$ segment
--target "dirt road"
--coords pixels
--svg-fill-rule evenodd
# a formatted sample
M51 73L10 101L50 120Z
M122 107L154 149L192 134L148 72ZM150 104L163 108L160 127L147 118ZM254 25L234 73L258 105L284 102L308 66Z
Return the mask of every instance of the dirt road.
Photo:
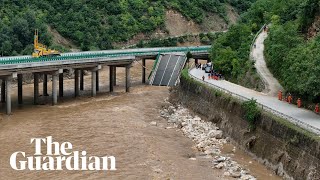
M283 90L283 88L280 84L277 79L274 78L272 74L267 67L264 55L264 41L267 37L268 36L267 32L262 31L256 40L255 44L256 46L256 48L252 48L252 55L255 61L255 66L265 85L265 90L262 92L266 93L271 96L277 96L277 94L279 90Z

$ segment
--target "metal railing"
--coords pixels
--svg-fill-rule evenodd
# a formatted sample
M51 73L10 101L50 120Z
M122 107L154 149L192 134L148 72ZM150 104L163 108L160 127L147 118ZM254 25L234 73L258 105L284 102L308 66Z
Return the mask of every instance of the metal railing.
M292 117L276 110L272 108L257 102L257 105L263 109L264 110L270 112L275 115L282 118L287 120L292 123L308 131L310 131L318 135L320 135L320 129L304 122L298 119ZM190 76L190 77L199 82L204 83L209 86L214 88L231 95L232 96L242 101L249 101L250 99L246 97L236 93L230 91L226 89L213 84L209 83L198 78L190 73L190 68L188 73Z
M73 60L93 58L117 57L122 56L133 56L152 55L156 55L160 53L184 52L189 52L193 53L198 52L208 52L211 46L202 46L198 47L183 47L161 48L153 48L135 49L121 50L99 51L89 52L71 53L67 53L60 55L62 56L50 57L46 57L34 58L30 56L10 57L1 57L0 60L0 65L5 64L14 64L23 63L42 62L52 61L67 60Z

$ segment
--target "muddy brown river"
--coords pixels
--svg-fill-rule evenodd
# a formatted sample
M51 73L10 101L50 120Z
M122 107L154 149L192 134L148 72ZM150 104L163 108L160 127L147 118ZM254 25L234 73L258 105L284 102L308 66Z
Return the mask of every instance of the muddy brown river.
M141 66L136 63L132 70L133 87L131 93L124 93L124 69L117 69L118 86L115 93L108 93L108 70L104 69L100 76L101 90L95 98L90 98L90 75L85 77L86 83L85 89L79 98L73 98L73 80L65 80L65 97L58 100L58 106L51 106L51 97L40 97L41 105L32 106L33 85L24 85L24 106L13 105L13 115L9 116L4 115L4 104L1 108L0 133L0 179L119 179L222 179L223 171L212 168L212 162L208 159L191 160L188 158L197 156L197 151L194 147L194 143L180 132L175 129L166 129L167 125L166 120L160 117L159 111L169 94L168 87L152 87L141 84ZM73 151L80 151L85 150L88 154L101 157L106 156L115 156L117 171L28 171L16 171L11 168L9 161L11 154L17 151L23 151L29 156L34 154L34 144L30 144L30 138L48 137L52 136L53 140L61 143L67 141L72 143ZM263 166L238 149L233 158L250 170L251 174L260 179L279 179ZM16 90L14 87L13 102L17 105ZM153 121L157 122L157 127L149 124ZM153 63L148 62L149 70ZM40 95L42 87L40 83Z

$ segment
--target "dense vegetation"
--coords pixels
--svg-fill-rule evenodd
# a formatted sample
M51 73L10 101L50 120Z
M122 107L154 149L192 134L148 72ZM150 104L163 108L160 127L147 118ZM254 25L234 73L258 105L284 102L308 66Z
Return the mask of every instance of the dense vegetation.
M141 40L141 41L135 46L140 48L147 47L168 47L179 46L180 44L189 42L191 43L195 42L199 42L204 45L210 45L215 42L215 40L223 33L221 32L217 33L201 33L198 35L185 35L177 37L171 37L163 39L153 39L146 41Z
M90 1L84 0L41 0L43 1L29 0L22 1L14 0L2 0L0 3L0 50L2 55L30 54L32 50L32 42L33 32L35 28L39 28L41 42L48 45L52 45L52 38L50 34L47 30L48 25L55 29L63 36L71 40L83 50L98 49L108 49L112 48L112 42L126 41L136 34L141 32L147 34L152 32L158 28L164 28L165 13L166 9L174 9L180 11L184 16L201 24L206 14L211 13L217 13L226 19L225 3L229 0L159 0L155 1L147 0L109 0L111 1L99 0ZM241 9L248 7L246 5L241 6L243 0L239 0L233 3Z
M244 78L246 73L253 69L249 59L250 40L253 36L264 23L271 23L269 38L265 41L266 49L265 54L267 58L267 64L276 77L288 92L292 93L297 97L301 97L309 101L320 102L320 39L319 35L310 39L306 39L306 34L311 24L314 20L316 15L320 15L320 4L318 0L291 0L287 1L269 0L257 0L248 11L243 14L240 23L231 28L229 32L217 39L212 51L211 56L217 62L216 67L225 73L226 77L234 81L238 81Z
M319 1L313 0L301 0L296 2L295 6L291 7L287 7L289 12L292 12L291 16L289 15L279 13L271 17L273 25L271 28L270 35L266 42L266 54L268 61L268 65L274 74L280 81L287 91L291 92L297 96L301 97L308 101L319 102L320 100L320 37L319 35L310 39L306 39L306 33L314 20L316 15L320 15L320 5Z
M252 32L252 28L249 26L244 24L240 24L234 26L230 28L228 32L224 34L216 40L213 46L210 56L214 61L214 67L219 71L229 80L235 82L244 82L242 85L246 85L244 80L247 79L248 73L251 75L254 74L254 71L252 62L248 60L250 48L250 44L253 38ZM246 86L250 87L250 83ZM252 88L257 88L256 86Z

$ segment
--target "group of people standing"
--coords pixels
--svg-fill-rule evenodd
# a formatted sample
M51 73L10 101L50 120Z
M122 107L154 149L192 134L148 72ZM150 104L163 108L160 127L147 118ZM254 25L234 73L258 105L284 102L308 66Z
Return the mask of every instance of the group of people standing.
M196 63L198 64L195 64L196 69L200 68L201 69L202 68L202 64L200 63Z
M203 70L207 73L208 73L208 79L211 79L218 80L223 78L222 74L219 73L212 69L212 65L213 64L209 63L203 65L200 63L198 64L196 64L196 68L198 69L199 68ZM203 78L203 82L205 80L205 76L203 74L202 80ZM210 68L209 72L207 69L206 71L206 68Z
M290 104L294 103L293 102L293 98L291 94L289 92L283 99L283 94L281 90L279 90L278 95L278 100L283 101L285 101L289 103ZM298 98L296 102L298 108L301 108L302 104L302 102L301 98ZM316 104L315 107L314 112L318 114L319 114L319 104Z
M208 73L208 79L211 79L218 80L222 79L222 74L218 73L213 70L210 70L212 71Z
M293 98L291 94L289 92L283 99L283 94L281 90L279 90L278 95L278 100L282 101L286 101L287 102L290 104L292 104ZM297 104L298 108L300 108L302 104L301 100L299 97L297 100Z

